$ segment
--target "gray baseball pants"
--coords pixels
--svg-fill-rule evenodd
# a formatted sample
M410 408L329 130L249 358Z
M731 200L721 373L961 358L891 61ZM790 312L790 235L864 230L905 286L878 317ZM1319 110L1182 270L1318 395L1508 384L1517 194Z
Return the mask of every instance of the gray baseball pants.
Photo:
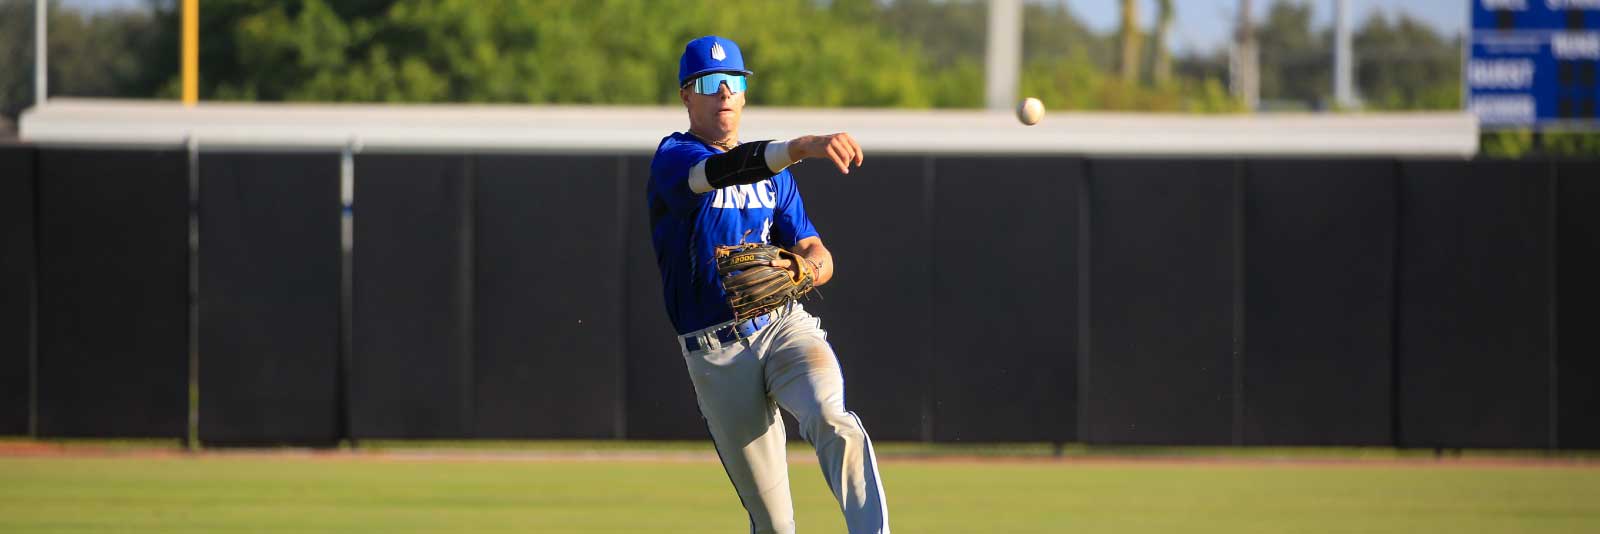
M720 344L713 335L703 350L689 352L679 338L700 406L724 467L750 517L752 533L794 534L795 527L785 450L786 432L777 408L781 406L797 420L801 436L813 445L825 478L840 506L850 533L889 533L887 508L870 439L857 416L845 410L843 379L839 363L817 319L796 302L752 337Z

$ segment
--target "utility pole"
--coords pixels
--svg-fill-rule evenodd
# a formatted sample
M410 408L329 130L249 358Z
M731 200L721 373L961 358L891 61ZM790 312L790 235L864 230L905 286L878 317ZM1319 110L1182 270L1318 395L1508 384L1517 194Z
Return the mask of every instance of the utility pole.
M1236 25L1234 50L1230 59L1231 87L1234 96L1248 111L1256 111L1259 106L1259 57L1254 37L1251 10L1251 0L1239 0L1238 21Z
M185 107L193 107L198 101L198 28L199 0L182 0L182 35L181 52L182 102Z
M1359 105L1353 88L1353 60L1348 0L1335 0L1334 82L1335 105L1341 109L1356 109Z
M46 103L48 75L47 64L47 26L46 21L48 0L36 0L35 5L35 99L35 107L41 107Z
M988 11L987 40L985 67L986 75L986 108L993 110L1008 110L1014 107L1019 93L1019 86L1022 40L1021 0L990 0Z

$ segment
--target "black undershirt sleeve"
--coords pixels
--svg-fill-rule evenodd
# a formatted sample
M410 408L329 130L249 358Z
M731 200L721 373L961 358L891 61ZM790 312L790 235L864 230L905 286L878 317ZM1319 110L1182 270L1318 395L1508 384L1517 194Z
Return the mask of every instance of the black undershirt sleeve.
M729 151L709 157L705 161L705 171L708 184L715 190L732 185L752 184L770 178L776 174L768 167L765 156L766 149L772 141L764 140L740 144Z

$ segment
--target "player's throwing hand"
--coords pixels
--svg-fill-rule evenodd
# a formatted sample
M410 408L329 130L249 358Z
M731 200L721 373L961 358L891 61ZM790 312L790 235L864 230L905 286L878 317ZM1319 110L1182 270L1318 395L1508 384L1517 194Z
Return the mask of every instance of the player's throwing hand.
M833 134L801 136L788 142L788 151L791 160L798 161L809 158L826 158L832 160L842 173L848 174L850 164L860 167L864 160L864 154L859 144L847 133L841 132Z

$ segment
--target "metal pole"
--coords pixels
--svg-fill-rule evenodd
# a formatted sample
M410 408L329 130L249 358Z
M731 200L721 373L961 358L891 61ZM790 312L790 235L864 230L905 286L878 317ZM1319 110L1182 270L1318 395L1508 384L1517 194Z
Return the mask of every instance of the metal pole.
M47 51L48 47L47 40L47 0L36 0L35 7L35 106L43 106L47 99Z
M182 43L181 48L182 102L187 107L193 107L198 99L198 0L183 0L182 7Z
M199 419L200 401L199 376L200 356L200 261L201 231L199 215L200 197L199 140L191 132L185 142L187 152L189 196L188 229L188 342L189 356L188 391L188 420L185 443L188 450L197 451L201 449Z
M1349 17L1349 0L1335 0L1334 92L1336 105L1342 109L1352 109L1358 106L1353 86L1353 75L1351 33Z
M340 152L340 204L341 214L339 308L339 360L336 368L338 429L337 440L353 448L358 445L351 425L351 401L350 380L353 363L353 210L355 169L354 156L363 149L360 139L352 136Z
M988 14L986 60L986 108L993 110L1010 110L1014 105L1019 93L1019 86L1022 38L1021 0L990 0Z

